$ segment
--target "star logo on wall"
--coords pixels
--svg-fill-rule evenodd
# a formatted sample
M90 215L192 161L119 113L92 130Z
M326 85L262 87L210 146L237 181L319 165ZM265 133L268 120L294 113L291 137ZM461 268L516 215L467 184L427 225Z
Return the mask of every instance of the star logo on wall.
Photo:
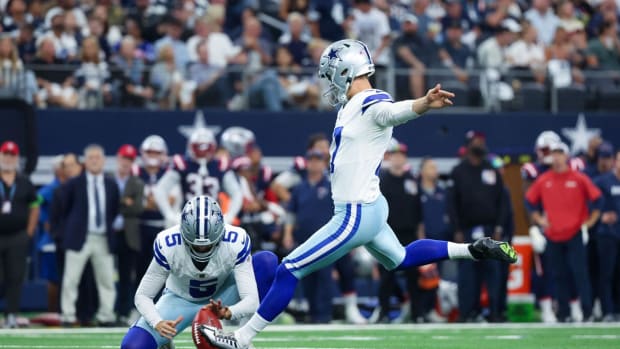
M601 135L601 129L597 128L588 128L587 125L585 116L582 112L581 114L579 114L576 126L573 128L562 128L562 133L571 143L571 154L577 154L581 152L586 152L588 147L588 143L591 138L597 136Z
M213 132L214 135L218 135L221 130L221 126L207 126L204 115L202 111L198 110L195 116L193 125L182 125L178 127L178 131L185 137L189 139L194 130L201 128L206 128Z

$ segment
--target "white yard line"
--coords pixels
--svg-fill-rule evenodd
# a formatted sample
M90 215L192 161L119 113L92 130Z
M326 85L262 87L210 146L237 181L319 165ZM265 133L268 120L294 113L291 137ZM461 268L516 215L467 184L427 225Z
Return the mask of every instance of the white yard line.
M470 324L391 324L369 325L349 325L339 324L317 325L274 325L267 327L266 332L323 332L346 331L354 331L358 333L365 331L385 330L402 331L456 330L503 329L507 330L524 329L542 329L565 328L601 328L620 329L620 323L588 323L580 324L576 323L564 324L520 323L487 324L483 323ZM128 328L26 328L24 329L0 329L0 336L6 335L14 336L42 335L40 336L83 334L125 334ZM227 330L233 330L235 327L228 327Z
M620 339L620 335L604 334L600 335L574 335L570 337L573 339Z

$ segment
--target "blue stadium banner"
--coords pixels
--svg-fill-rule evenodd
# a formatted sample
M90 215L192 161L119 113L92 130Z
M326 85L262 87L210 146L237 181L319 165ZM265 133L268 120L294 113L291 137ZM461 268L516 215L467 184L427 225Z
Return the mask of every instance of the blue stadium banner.
M302 154L305 149L307 136L320 131L330 136L335 120L335 113L293 112L272 113L266 112L234 112L208 110L196 112L129 110L102 110L88 111L66 110L37 110L40 155L51 155L69 151L80 152L88 143L100 143L110 155L123 143L130 143L138 146L143 139L150 134L159 134L168 142L171 152L184 152L188 136L195 127L206 125L219 135L225 128L232 126L242 126L253 130L265 156L286 157ZM610 114L564 114L556 115L535 113L479 114L448 114L430 113L416 120L395 128L394 136L409 146L411 157L429 156L448 158L456 157L458 148L463 144L465 133L469 130L476 130L486 133L488 146L495 153L511 155L531 154L536 136L543 130L552 130L558 132L575 153L586 150L589 137L598 134L620 147L620 116Z

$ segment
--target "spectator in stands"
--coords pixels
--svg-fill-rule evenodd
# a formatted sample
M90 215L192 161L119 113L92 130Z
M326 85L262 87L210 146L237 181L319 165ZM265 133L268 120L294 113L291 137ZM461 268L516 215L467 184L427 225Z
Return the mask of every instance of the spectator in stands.
M487 5L483 15L484 19L482 25L483 33L482 40L492 35L503 27L502 23L506 20L510 19L518 23L522 17L522 13L521 9L515 0L498 0Z
M481 68L486 69L491 68L503 71L507 68L507 64L505 52L507 47L508 47L515 41L516 35L521 32L522 28L517 22L511 19L503 21L493 36L487 39L480 44L477 50L477 58L478 64Z
M272 69L265 69L272 64L273 58L272 45L266 40L261 37L262 27L259 21L254 17L248 17L244 23L242 36L237 40L236 44L243 47L243 51L247 57L247 64L244 69L243 74L243 80L247 88L241 92L242 100L245 100L242 105L246 104L254 108L263 108L272 111L280 111L283 107L283 103L287 98L286 92L280 84L276 72ZM237 81L235 88L241 90L241 84ZM239 109L232 101L230 107L234 109Z
M454 26L457 24L462 28L461 34L468 34L476 28L477 28L475 24L463 11L463 3L459 0L446 0L445 3L446 8L446 12L445 16L441 18L440 22L442 27L444 37L447 37L447 28Z
M0 37L0 94L9 97L16 97L24 99L28 103L32 104L36 98L37 89L35 77L32 71L25 69L22 62L19 57L19 53L12 40L8 35L2 34Z
M44 14L45 14L43 6L42 0L33 0L28 2L28 8L27 12L32 18L32 22L33 30L37 30L44 26Z
M20 26L18 35L16 39L16 44L18 49L19 55L25 63L30 63L35 58L36 52L36 43L34 37L34 29L32 25L26 24L27 25Z
M98 41L99 47L103 54L103 58L106 59L111 56L111 49L107 39L107 30L106 23L100 18L96 16L91 15L88 20L89 32L88 36L96 37Z
M65 61L57 58L55 55L55 48L53 39L49 38L43 38L37 43L38 49L37 57L32 62L35 67L35 73L39 90L37 101L40 107L44 107L48 105L59 106L66 108L74 108L78 102L78 96L75 90L71 85L70 74L72 73L69 66L58 66L64 65ZM53 69L47 65L54 65Z
M156 4L151 5L151 0L135 0L135 6L127 7L127 19L131 18L137 25L140 32L144 35L144 40L151 43L156 41L161 36L157 29L165 13L154 8ZM155 58L156 54L152 56Z
M545 49L543 44L539 40L537 33L537 29L531 24L525 21L519 39L511 44L506 50L506 58L516 79L522 81L535 81L540 84L544 84L546 75Z
M352 16L350 27L352 38L362 41L367 45L375 65L375 74L370 78L379 82L378 86L385 86L383 74L390 60L389 54L389 47L391 40L391 35L388 17L380 10L376 8L371 0L353 0L355 7L352 12ZM373 82L373 87L378 85Z
M16 316L19 310L22 291L22 285L25 278L29 241L34 236L39 214L39 206L34 186L27 177L19 173L19 149L16 143L6 140L0 147L0 255L3 278L3 292L6 303L4 311L5 315L4 328L17 328L17 320Z
M425 75L427 66L430 62L430 58L433 57L433 53L437 54L434 44L424 37L418 32L418 21L416 16L409 14L402 19L402 35L394 41L393 49L397 68L405 68L409 69L409 74L405 76L398 74L396 79L397 85L397 91L396 98L398 99L423 96L425 92Z
M543 45L548 45L552 42L555 31L559 24L559 20L551 6L551 0L534 0L530 9L526 11L524 16L536 30L538 35L538 39Z
M295 12L300 13L305 18L309 10L311 1L307 0L280 0L280 5L278 15L280 19L284 21L288 20L290 14Z
M136 58L141 58L147 63L153 63L156 59L156 54L154 46L143 38L142 31L138 21L134 18L130 17L126 17L124 24L124 28L128 36L132 37L135 43L135 54Z
M454 226L454 242L470 242L486 236L498 240L503 240L504 233L503 227L508 211L506 204L503 180L501 175L488 161L486 157L487 153L486 139L483 133L476 131L469 131L466 135L466 153L464 159L451 171L452 186L449 192L450 197L448 207L450 219ZM479 300L482 282L485 281L489 296L489 321L498 321L500 317L500 264L493 261L483 262L463 261L459 260L458 291L460 321L481 321Z
M326 169L324 154L316 150L306 153L307 175L292 191L287 210L288 216L283 235L282 244L286 252L303 243L319 228L328 221L333 211L333 204L330 199L331 191L329 178L325 175ZM329 323L332 315L332 288L327 286L332 285L332 265L314 272L311 277L303 280L303 290L310 307L309 315L311 323Z
M234 64L245 64L247 58L242 52L241 47L235 45L226 34L221 32L221 27L218 23L218 19L209 15L197 19L194 30L196 34L188 39L187 44L191 61L198 61L198 56L197 46L203 40L207 40L207 50L209 54L209 61L213 66L222 67L227 67L229 63ZM217 6L212 4L208 13L215 12L211 9Z
M466 0L462 2L463 8L462 12L464 17L469 21L478 27L480 31L484 23L485 18L483 12L486 6L481 6L484 2L480 0Z
M65 22L65 16L63 12L56 12L54 16L51 17L50 22L49 30L37 38L37 46L42 40L50 38L53 41L56 57L63 60L71 60L75 58L75 56L70 56L69 53L71 49L75 52L77 52L77 42L71 40L71 38L63 37Z
M255 11L258 4L252 0L231 0L226 2L225 18L223 30L234 42L240 37L246 19L253 17L255 17Z
M45 15L45 26L48 27L53 26L53 20L56 15L71 12L74 14L77 24L79 28L87 28L87 19L84 13L80 7L76 5L76 0L59 0L57 2L58 6L52 8L47 11Z
M469 78L468 70L473 68L474 62L473 53L468 46L464 45L461 40L463 32L463 25L458 21L450 21L445 28L445 39L438 53L439 58L444 67L448 69L452 72L452 76L441 76L440 81L448 81L453 80L454 77L463 84L468 85L470 77Z
M78 107L84 109L101 108L103 105L111 100L110 72L107 63L100 58L100 49L97 38L92 36L85 39L82 43L82 48L80 57L81 63L80 67L74 72L73 79L78 90L79 100Z
M477 58L478 64L484 71L480 78L480 90L487 108L496 109L500 107L500 101L511 100L513 96L512 87L503 81L508 68L509 67L506 56L506 48L514 42L516 34L521 32L521 27L514 19L505 19L501 24L492 37L490 37L480 44L477 50Z
M138 268L138 257L141 251L141 241L139 219L143 211L144 182L138 177L132 174L132 167L137 156L137 150L132 145L124 144L117 152L117 168L114 175L120 196L119 213L115 218L113 225L113 229L118 238L117 254L119 267L118 272L118 293L117 308L119 319L122 323L128 323L130 312L133 307L133 297L139 280L138 276L141 272Z
M373 0L376 7L381 11L387 16L391 32L391 37L394 38L399 34L401 26L400 19L401 10L402 11L406 10L402 5L398 3L394 4L390 1L386 0Z
M345 20L349 14L350 6L349 1L345 0L310 0L308 16L313 38L321 38L331 42L343 39L349 34L345 32Z
M184 71L189 60L189 53L186 44L180 39L183 31L183 23L173 17L169 17L164 23L165 36L155 42L155 51L160 55L162 49L167 46L171 47L174 56L174 60L176 67L179 71Z
M178 102L183 82L183 76L182 71L178 69L175 63L175 57L173 49L171 45L164 45L159 51L159 58L156 64L152 67L150 75L150 85L155 89L155 100L161 108L168 109L174 109Z
M597 236L599 275L599 286L603 317L603 322L609 322L618 321L614 317L614 313L617 313L617 302L620 296L620 288L616 285L620 285L620 280L615 272L620 265L620 231L619 227L620 207L619 195L617 189L620 185L620 150L614 154L615 159L615 163L612 171L597 178L595 182L602 193L604 202L602 210L601 218L596 230Z
M617 22L603 22L599 28L599 36L590 40L588 44L588 50L591 56L590 67L596 69L604 70L617 73L612 73L616 78L618 77L617 72L620 71L620 40L617 31Z
M114 255L115 237L112 227L113 222L119 211L120 198L117 185L113 179L105 177L103 173L105 158L103 149L97 145L89 145L84 152L86 173L67 182L63 195L63 209L65 217L65 232L64 245L66 249L65 258L65 265L61 297L62 321L66 324L73 324L76 320L76 300L78 296L78 286L85 264L91 259L96 281L99 301L99 308L95 318L101 326L109 326L115 324L114 304L116 300L116 292L114 282Z
M153 98L154 92L151 86L146 85L145 76L145 66L143 57L139 54L136 46L136 42L132 36L127 35L122 40L120 46L119 53L111 59L116 69L120 69L122 73L121 82L121 106L127 106L144 107L146 102Z
M228 82L226 75L225 67L218 66L211 64L210 59L209 45L207 40L202 40L195 49L198 51L198 61L190 64L187 75L187 79L196 83L195 97L195 104L199 107L226 107L227 103L231 96Z
M577 29L583 29L583 22L578 19L576 13L575 7L572 1L568 0L561 0L557 5L558 26L562 26L566 31L571 32ZM546 43L548 46L551 42Z
M285 46L281 46L276 49L275 60L280 83L286 91L292 105L297 106L303 109L317 109L319 105L320 92L317 86L311 83L309 78L304 74L300 66L293 62L293 56Z
M606 22L618 23L618 12L617 5L615 0L602 0L595 2L586 2L586 4L589 8L590 12L588 13L589 17L586 17L584 21L587 25L588 36L592 38L597 37L601 34L601 26Z
M6 9L5 16L3 16L1 24L2 32L6 33L10 33L12 37L17 37L19 34L20 27L31 24L33 19L31 15L28 14L27 9L27 3L23 0L12 0L6 2Z
M585 80L583 73L577 64L583 60L583 54L574 50L574 48L569 39L568 32L560 25L556 30L553 43L546 48L547 68L552 84L557 88L570 86L573 84L582 84Z
M282 34L282 35L279 39L279 44L285 46L292 55L294 63L300 66L306 66L310 65L310 59L308 49L308 45L311 38L305 31L305 19L301 14L294 12L289 14L287 22L288 22L288 31Z
M73 12L67 12L64 17L64 27L61 39L64 47L66 48L68 57L71 59L77 57L84 37L81 32L81 28L78 25Z
M432 26L433 19L428 15L428 9L430 4L430 0L417 0L412 2L412 11L413 15L417 18L418 29L418 33L422 38L430 39L430 29Z
M591 289L588 272L587 252L585 246L587 241L585 230L594 226L600 215L601 191L584 175L569 168L568 163L569 150L565 143L558 143L551 146L553 159L552 170L538 177L526 193L526 204L531 213L532 221L544 229L547 241L546 253L553 267L552 276L555 282L558 304L558 318L562 321L572 321L569 316L569 294L572 282L577 290L581 303L584 320L591 321L592 309ZM541 214L540 210L545 211L545 215Z
M407 145L394 141L393 148L387 148L389 167L379 173L381 190L394 213L388 215L388 223L395 233L398 239L404 246L420 238L424 233L422 206L417 182L411 171L407 156ZM417 268L410 268L403 272L407 280L406 292L402 292L397 284L397 271L388 271L384 268L379 268L381 277L379 292L379 299L381 311L379 318L379 322L389 322L388 315L391 309L390 302L393 293L400 294L401 306L401 313L397 322L406 321L409 313L414 321L424 322L426 314L423 304L433 301L428 298L428 293L423 291L418 286L419 273Z

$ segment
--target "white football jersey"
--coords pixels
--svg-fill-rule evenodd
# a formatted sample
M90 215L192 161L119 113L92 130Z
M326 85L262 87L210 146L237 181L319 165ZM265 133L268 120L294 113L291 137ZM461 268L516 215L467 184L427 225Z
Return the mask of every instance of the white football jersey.
M378 175L382 161L392 135L393 126L380 126L376 121L374 114L382 108L382 102L394 102L387 92L375 89L369 89L356 94L339 110L330 148L330 170L332 186L332 196L335 203L369 203L375 201L380 194L379 181ZM378 105L370 108L374 104Z
M193 302L208 300L219 291L228 278L233 277L233 271L235 267L250 258L251 248L250 238L244 229L226 224L224 235L216 250L203 270L198 270L194 264L183 239L178 225L163 231L158 234L154 243L154 258L157 263L169 272L165 287L180 297Z

